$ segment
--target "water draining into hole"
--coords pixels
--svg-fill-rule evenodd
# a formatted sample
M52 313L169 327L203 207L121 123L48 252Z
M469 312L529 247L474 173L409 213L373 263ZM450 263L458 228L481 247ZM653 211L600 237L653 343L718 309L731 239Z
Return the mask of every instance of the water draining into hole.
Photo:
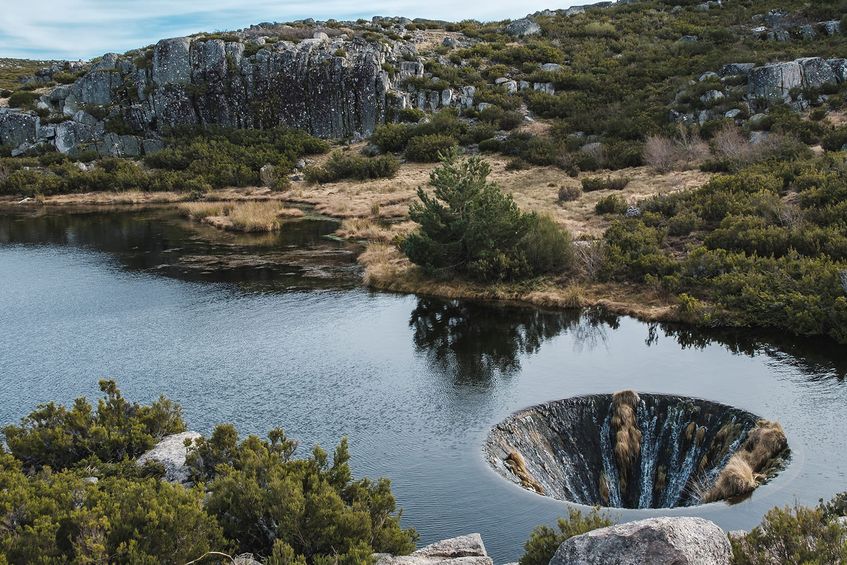
M745 495L780 470L788 455L787 442L780 426L739 409L709 401L668 395L641 394L625 391L611 395L595 395L559 400L527 409L512 415L491 430L485 445L486 456L495 470L504 477L532 491L558 499L584 504L628 508L667 508L692 505Z

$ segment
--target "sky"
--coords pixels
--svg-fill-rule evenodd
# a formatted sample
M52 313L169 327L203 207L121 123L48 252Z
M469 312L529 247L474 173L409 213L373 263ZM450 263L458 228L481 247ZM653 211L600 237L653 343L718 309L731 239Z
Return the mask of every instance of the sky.
M123 52L154 43L159 39L196 33L239 29L255 23L272 21L283 22L306 18L349 20L371 17L375 15L417 17L457 21L470 18L485 21L514 19L539 10L565 8L578 3L584 4L593 0L495 0L460 2L453 0L311 0L8 0L0 0L0 57L43 59L88 59L109 52Z

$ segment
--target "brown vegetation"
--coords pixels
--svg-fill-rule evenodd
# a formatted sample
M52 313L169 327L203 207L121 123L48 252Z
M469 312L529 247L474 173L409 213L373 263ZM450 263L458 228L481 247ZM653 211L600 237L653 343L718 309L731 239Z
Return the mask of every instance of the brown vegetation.
M489 179L513 196L522 211L548 213L558 225L568 230L577 239L581 237L596 238L602 235L613 219L596 214L595 205L603 197L614 192L628 201L638 201L656 195L698 188L710 178L710 174L695 170L658 174L649 167L630 168L624 172L629 182L623 190L599 190L583 194L570 201L559 201L560 190L564 188L566 194L581 192L582 178L599 176L606 177L610 173L602 171L581 174L578 178L572 178L562 169L552 166L541 167L535 166L525 170L507 170L509 158L497 155L485 157L492 169ZM313 205L317 212L339 218L371 218L376 204L379 219L397 220L408 218L408 207L417 197L416 188L428 185L430 174L437 164L405 163L393 179L376 179L365 182L349 180L309 186L306 182L294 182L284 195L287 201ZM319 155L312 163L319 165L328 157ZM620 176L624 171L613 173Z
M703 501L708 502L730 499L748 494L757 488L766 477L788 446L786 437L780 423L760 420L750 433L741 448L732 456L727 464L721 471L714 485L703 494Z
M697 135L681 127L674 139L656 135L648 137L645 144L644 153L644 162L658 173L667 173L674 170L686 170L697 166L709 157L709 146Z
M612 400L612 408L613 412L611 424L615 434L615 442L614 451L620 475L619 479L621 491L626 492L630 468L640 455L642 433L637 426L636 410L640 399L635 391L628 390L614 393Z
M540 494L544 495L544 490L540 483L528 472L525 461L520 453L513 451L505 459L505 464L510 470L520 481L523 486Z
M231 231L250 232L262 232L275 231L281 227L281 219L299 217L304 215L303 211L298 209L286 208L279 201L274 202L190 202L184 203L179 206L181 213L190 219L203 222L217 228Z

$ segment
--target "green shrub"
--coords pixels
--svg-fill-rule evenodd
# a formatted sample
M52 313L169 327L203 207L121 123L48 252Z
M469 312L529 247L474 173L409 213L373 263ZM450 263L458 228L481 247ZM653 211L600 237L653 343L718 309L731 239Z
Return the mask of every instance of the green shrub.
M100 383L106 395L94 415L85 400L77 400L72 409L58 409L52 404L42 406L24 419L21 427L8 426L4 431L12 453L0 452L0 508L6 518L0 531L0 561L14 563L184 563L201 558L209 551L236 553L247 552L270 557L268 562L307 565L369 563L374 552L405 554L414 550L417 533L400 528L400 519L388 480L352 479L346 438L336 447L331 463L327 453L316 446L309 457L293 459L297 443L287 438L281 430L272 430L265 441L253 435L241 440L232 425L217 426L209 439L200 438L190 445L186 463L196 487L160 481L161 465L138 466L126 457L136 457L147 438L183 430L178 407L162 401L146 406L127 403L111 381Z
M583 192L579 186L571 185L565 185L560 187L558 191L558 198L559 202L564 202L573 201L578 199L582 196Z
M688 235L697 228L699 224L699 220L696 215L689 213L684 213L674 216L668 223L668 233L672 236L684 236Z
M606 166L610 169L615 170L633 167L637 167L643 165L644 144L640 141L620 141L609 144L606 150Z
M439 160L441 156L458 146L458 142L453 136L438 134L431 134L414 137L409 141L406 147L405 155L408 160L415 162L435 162Z
M532 532L529 539L524 543L524 554L519 561L519 565L548 565L560 545L569 538L612 525L612 522L596 508L586 515L577 509L568 509L568 519L560 518L557 522L557 531L547 526L538 526Z
M796 506L792 508L774 508L765 515L762 524L743 536L736 538L731 538L734 564L743 565L755 565L775 563L843 563L847 558L847 545L843 542L847 534L847 528L836 521L828 519L821 508L810 508Z
M57 472L43 471L31 476L22 472L19 462L10 456L0 454L0 508L16 517L0 530L0 562L5 557L11 563L113 562L118 563L185 563L213 550L227 550L228 544L215 518L204 510L205 493L199 489L189 489L153 478L131 479L120 477L106 477L94 483L84 480L85 472Z
M569 233L563 229L548 215L530 214L530 227L519 245L524 251L530 272L535 275L546 274L559 274L569 270L573 267L574 255L573 244Z
M410 216L421 228L408 236L403 244L403 250L412 262L421 266L430 274L459 274L475 279L489 281L518 279L567 268L571 261L571 247L569 237L548 218L521 212L511 197L502 193L498 186L486 181L491 167L477 156L460 162L452 151L442 161L442 165L433 171L429 180L435 191L431 196L421 188L418 192L419 201L410 206Z
M347 179L365 180L381 178L393 178L400 169L400 161L393 155L389 154L371 158L360 156L335 152L323 166L307 168L304 173L307 181L314 183L324 183Z
M604 215L609 214L622 214L626 212L628 206L624 198L618 195L608 195L600 199L595 206L596 213Z
M411 123L417 123L424 118L426 114L422 109L416 108L408 107L410 108L405 108L399 111L398 115L398 119L400 122Z
M134 458L148 450L160 439L166 435L184 431L185 427L179 407L163 397L147 407L125 401L113 381L100 381L100 388L105 396L99 400L95 411L85 398L78 398L71 409L51 403L40 406L17 425L6 426L2 430L11 454L29 469L40 469L47 466L57 470L71 467L86 459L96 459L103 462L119 462L128 458Z
M630 180L628 177L614 177L608 176L604 178L600 177L585 177L581 182L583 191L588 192L602 190L622 190L629 184Z
M405 149L413 133L413 128L405 124L385 124L377 127L370 140L384 151L401 152Z
M217 426L209 440L200 439L189 455L187 462L196 481L202 481L210 492L206 501L207 511L218 519L226 538L234 540L238 551L269 555L283 545L293 554L307 558L309 562L321 563L330 558L340 563L358 563L375 551L402 554L412 551L417 537L414 531L401 529L389 481L352 480L346 438L338 445L330 463L326 452L316 446L308 459L292 459L296 443L286 438L281 430L272 430L267 441L252 435L241 441L232 425Z
M639 219L629 219L613 222L604 235L606 258L603 276L613 280L630 280L643 283L647 276L660 278L674 273L680 268L673 259L663 251L664 232L660 229L648 227Z
M490 152L492 153L501 151L502 145L500 141L492 138L493 139L487 139L479 142L479 150L482 152Z
M828 151L842 151L847 144L847 126L842 126L837 128L825 136L822 141L823 148Z
M14 108L26 108L24 109L33 108L40 95L34 92L20 90L12 93L8 99L8 106Z

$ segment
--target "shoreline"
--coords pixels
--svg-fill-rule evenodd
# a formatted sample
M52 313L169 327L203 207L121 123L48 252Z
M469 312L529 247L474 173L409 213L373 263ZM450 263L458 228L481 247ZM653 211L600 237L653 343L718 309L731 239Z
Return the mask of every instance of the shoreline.
M366 233L346 232L343 222L334 234L345 241L364 243L364 250L356 259L363 268L361 286L376 291L411 294L441 298L500 302L514 305L552 309L587 308L600 308L612 314L632 317L645 322L683 322L672 299L636 285L607 283L565 282L549 277L521 283L501 283L485 284L462 280L438 280L427 277L395 248L386 241L394 232L371 235ZM174 192L150 193L131 191L127 192L96 192L47 196L42 200L22 203L19 199L7 197L0 198L0 212L11 209L36 211L45 208L104 210L112 208L162 208L175 207L190 200L190 194ZM306 203L300 198L288 198L285 193L258 188L219 189L209 194L205 201L269 202L275 201L302 206L311 206L320 215L342 222L351 218L343 216L334 216L312 202Z
M491 301L549 309L600 308L612 314L632 317L644 322L684 322L675 303L667 297L634 285L607 283L588 283L572 282L561 284L555 278L549 277L522 283L503 283L485 284L462 280L437 280L425 276L419 268L413 265L394 247L386 243L369 242L357 260L364 268L362 283L365 287L375 290L451 299Z

